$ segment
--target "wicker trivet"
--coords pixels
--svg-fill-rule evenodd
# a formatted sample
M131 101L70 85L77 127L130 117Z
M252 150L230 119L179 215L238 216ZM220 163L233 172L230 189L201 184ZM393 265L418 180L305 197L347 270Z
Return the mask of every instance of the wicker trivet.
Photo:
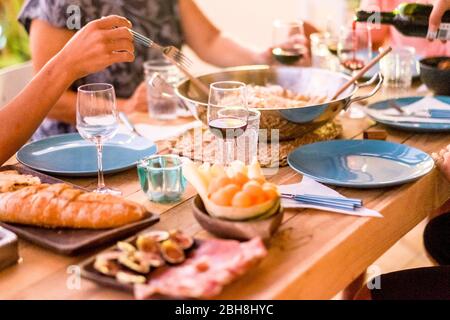
M302 145L310 144L316 142L330 140L334 139L340 135L342 131L342 126L338 123L334 122L330 122L314 131L294 140L286 141L282 141L276 144L260 142L258 146L258 159L262 167L270 167L287 166L287 157L291 151ZM217 162L216 153L216 138L210 132L207 127L190 129L180 136L167 141L171 153L178 154L189 158L196 161L208 162L212 163Z

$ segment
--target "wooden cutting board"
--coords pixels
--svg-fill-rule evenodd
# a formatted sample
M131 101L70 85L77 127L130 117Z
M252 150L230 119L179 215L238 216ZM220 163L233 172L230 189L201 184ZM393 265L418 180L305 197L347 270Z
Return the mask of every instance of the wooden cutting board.
M120 227L112 229L100 230L78 229L49 229L45 228L0 222L1 226L15 233L21 238L63 255L76 255L101 246L112 244L114 241L128 237L145 228L159 221L159 215L151 213L148 218ZM21 165L8 166L0 167L0 171L15 170L23 174L27 174L39 177L42 183L54 184L57 183L67 183L61 180L33 170ZM75 185L71 186L83 190L87 190Z

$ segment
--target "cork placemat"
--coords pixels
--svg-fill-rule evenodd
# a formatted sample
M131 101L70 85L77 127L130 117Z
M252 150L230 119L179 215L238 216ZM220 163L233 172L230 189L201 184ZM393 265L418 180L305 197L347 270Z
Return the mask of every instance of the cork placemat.
M310 144L315 142L331 140L336 138L342 133L342 125L336 122L329 122L323 126L294 140L271 143L259 142L258 145L257 156L262 167L271 168L281 166L287 166L287 158L290 152L302 145ZM208 162L213 163L218 161L218 157L217 144L215 136L211 134L207 127L197 127L189 130L177 137L168 140L166 144L172 153L189 158L195 161ZM236 146L235 154L239 159L240 152Z

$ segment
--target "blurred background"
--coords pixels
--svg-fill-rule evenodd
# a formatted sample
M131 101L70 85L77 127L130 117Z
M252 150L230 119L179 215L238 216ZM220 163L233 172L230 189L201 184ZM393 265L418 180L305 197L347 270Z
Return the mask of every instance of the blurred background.
M271 41L271 31L272 21L278 18L283 19L295 19L299 18L311 22L321 29L341 25L359 4L359 0L244 0L197 0L198 4L215 24L223 30L241 41L248 43L258 48L265 48L269 46ZM27 35L22 26L18 24L16 18L24 0L0 0L0 68L27 61L30 57ZM198 72L206 71L212 67L198 62ZM193 56L189 49L189 55Z

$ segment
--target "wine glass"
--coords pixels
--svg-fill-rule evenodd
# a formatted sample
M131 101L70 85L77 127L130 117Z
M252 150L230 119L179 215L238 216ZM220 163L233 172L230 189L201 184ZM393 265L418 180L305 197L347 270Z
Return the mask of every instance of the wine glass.
M373 56L372 46L371 31L369 26L365 24L359 24L353 23L351 27L342 27L340 31L337 47L337 52L341 65L345 71L352 74L356 73L369 63Z
M372 59L373 55L371 32L370 26L366 24L358 24L354 21L351 27L342 27L339 34L337 49L337 54L343 71L352 75L356 74L359 70L363 69ZM365 113L359 106L352 105L345 114L348 118L356 119L365 118Z
M304 37L304 24L302 20L294 21L287 21L275 20L273 23L273 45L272 54L275 60L283 64L289 65L297 62L304 57L306 50L305 46L299 43L298 40L300 37Z
M219 147L222 151L221 162L226 165L233 161L233 147L237 138L245 132L248 122L247 88L245 84L241 82L231 81L214 82L210 86L210 90L208 106L207 119L211 133L217 137Z
M98 184L97 188L94 192L105 194L121 195L120 191L112 189L106 187L104 181L102 159L103 143L113 137L118 132L118 121L116 107L116 101L114 88L111 84L98 83L85 85L78 87L77 103L76 122L77 130L84 139L95 143L97 149L98 171Z

